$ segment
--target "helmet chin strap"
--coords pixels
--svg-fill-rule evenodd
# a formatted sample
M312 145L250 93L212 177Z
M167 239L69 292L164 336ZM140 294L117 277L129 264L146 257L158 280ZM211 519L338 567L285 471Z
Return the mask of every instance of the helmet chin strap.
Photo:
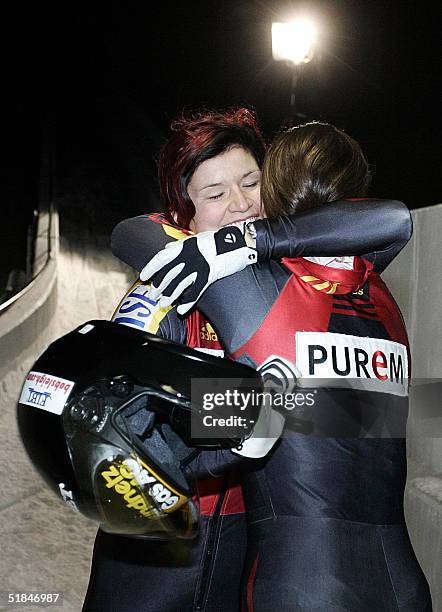
M150 432L153 427L155 419L155 413L147 408L147 396L142 396L137 400L129 405L123 412L121 415L123 417L128 429L129 435L134 434L139 438L143 438Z
M147 453L155 455L160 461L162 467L171 470L175 479L181 480L179 472L181 466L193 458L195 454L195 449L187 446L180 436L176 433L168 423L155 423L159 415L148 409L149 401L148 396L142 396L127 406L121 414L126 428L126 433L133 443L143 448Z

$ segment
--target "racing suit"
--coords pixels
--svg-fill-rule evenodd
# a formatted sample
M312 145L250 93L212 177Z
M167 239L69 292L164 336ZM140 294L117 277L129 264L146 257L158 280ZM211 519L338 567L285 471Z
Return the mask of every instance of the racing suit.
M243 475L250 533L244 606L256 610L287 609L381 609L422 609L428 600L427 586L414 557L403 520L402 499L405 476L404 440L380 439L369 440L330 438L329 424L323 417L323 399L314 414L296 416L287 434L267 459L255 462ZM404 361L407 342L400 315L385 287L367 262L359 263L353 271L332 270L305 260L287 260L282 264L272 263L255 267L215 284L201 300L201 307L220 332L229 355L256 366L274 355L292 364L297 363L294 338L298 333L316 333L328 340L352 340L355 344L340 348L363 352L368 346L358 346L356 338L379 338L381 348L388 352L400 344ZM325 393L326 403L345 407L347 403L355 410L354 390L339 389ZM354 436L355 424L360 435L379 435L379 431L367 426L365 413L362 421L351 415L349 428ZM168 334L179 340L182 323L172 311L168 315ZM241 310L225 307L238 303L238 291L253 302L252 313L241 305ZM371 487L361 486L361 473L365 468L372 478ZM314 435L307 436L296 428L306 422L313 427ZM145 241L144 251L135 253L143 265L152 253L147 251ZM368 581L365 572L367 563L375 570ZM382 418L380 429L392 427L387 418ZM301 306L298 316L294 316L293 301ZM381 267L385 259L372 257ZM312 314L312 303L318 301L319 305ZM361 492L361 499L355 499L355 491ZM380 498L373 503L374 493Z
M400 312L383 282L366 261L356 259L352 270L330 268L308 260L298 258L247 270L213 285L199 303L199 307L215 324L230 357L258 367L264 363L285 361L299 375L314 384L317 377L324 379L329 388L319 389L312 409L299 408L288 418L285 434L269 456L243 475L243 487L249 527L244 608L250 610L290 609L303 610L431 610L428 586L411 547L403 515L403 497L406 475L405 427L406 423L406 373L409 366L407 337ZM237 297L240 286L246 296L253 299L253 310L243 309L243 314L221 307ZM373 383L365 389L363 382Z
M219 478L210 477L210 466L203 466L201 474L204 478L197 483L201 517L198 538L194 541L176 540L172 542L150 541L119 536L99 530L95 541L90 578L83 611L114 610L121 612L145 611L158 612L183 612L197 610L236 612L239 608L241 580L246 550L246 526L243 497L238 475L234 470ZM145 286L137 283L124 298L114 314L113 318L134 326L133 312L140 314L145 330L171 339L169 308L161 310L144 297ZM224 354L214 330L201 314L196 313L185 321L180 322L173 339L192 348L220 356ZM224 455L222 465L229 461L233 466L239 459ZM167 231L182 238L182 233L166 225ZM230 554L233 541L236 545L235 554Z

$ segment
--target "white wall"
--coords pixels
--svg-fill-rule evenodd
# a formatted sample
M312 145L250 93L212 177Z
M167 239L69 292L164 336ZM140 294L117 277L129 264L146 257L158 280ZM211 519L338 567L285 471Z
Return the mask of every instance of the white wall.
M430 583L435 611L442 611L442 265L442 204L420 209L412 212L414 227L413 238L404 250L383 275L403 312L409 333L413 366L410 413L408 432L408 449L409 469L406 499L407 522L416 553Z

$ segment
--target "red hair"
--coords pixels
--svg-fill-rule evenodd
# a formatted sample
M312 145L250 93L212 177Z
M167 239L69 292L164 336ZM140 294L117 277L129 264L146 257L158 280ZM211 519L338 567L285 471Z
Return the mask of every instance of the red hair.
M173 135L163 147L160 152L158 167L158 172L160 191L168 219L184 228L189 228L189 224L195 214L195 208L187 192L187 186L198 166L204 161L214 157L237 145L247 150L255 159L259 167L262 166L265 150L265 144L254 114L245 108L222 111L201 111L183 115L171 124Z

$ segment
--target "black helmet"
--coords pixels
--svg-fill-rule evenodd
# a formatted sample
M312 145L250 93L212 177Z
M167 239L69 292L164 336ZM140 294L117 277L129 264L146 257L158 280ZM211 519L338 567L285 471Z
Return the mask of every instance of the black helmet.
M224 379L235 380L235 387L262 389L258 372L247 366L208 355L129 327L105 321L89 321L53 343L36 362L26 378L18 404L18 425L24 445L32 461L49 485L66 503L86 516L99 522L105 531L134 536L152 538L195 537L198 524L198 510L189 472L183 468L187 460L195 455L195 446L212 447L236 447L242 442L240 437L191 438L191 415L202 411L202 406L191 402L191 381L196 378L217 381ZM254 405L248 415L251 424L257 419L259 408Z

